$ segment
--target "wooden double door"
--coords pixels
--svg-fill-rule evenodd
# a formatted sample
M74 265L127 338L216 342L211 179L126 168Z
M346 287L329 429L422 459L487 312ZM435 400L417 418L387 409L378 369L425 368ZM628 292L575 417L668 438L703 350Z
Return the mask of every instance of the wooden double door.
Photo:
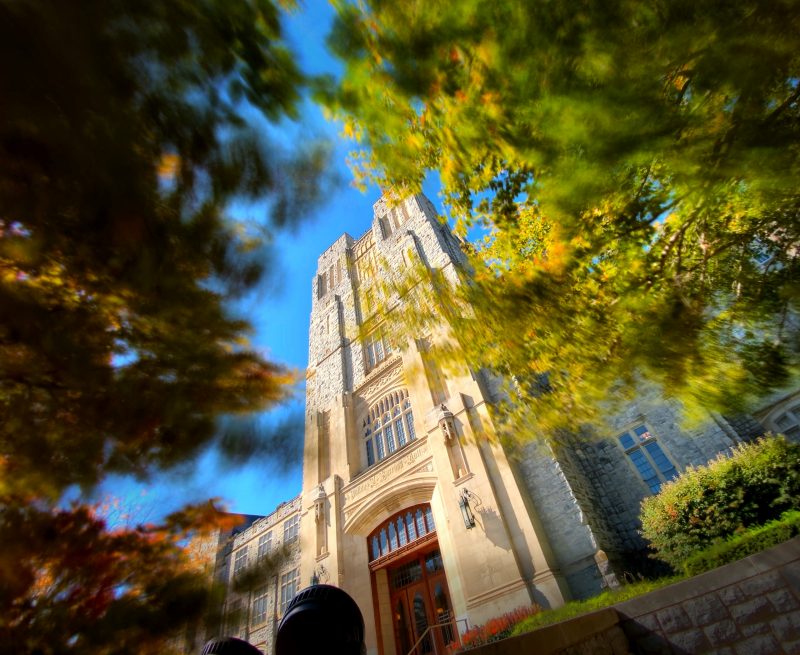
M409 655L412 651L416 655L443 654L457 647L457 630L453 620L452 607L441 557L438 547L414 556L388 569L388 577L397 655ZM428 626L441 625L425 633Z

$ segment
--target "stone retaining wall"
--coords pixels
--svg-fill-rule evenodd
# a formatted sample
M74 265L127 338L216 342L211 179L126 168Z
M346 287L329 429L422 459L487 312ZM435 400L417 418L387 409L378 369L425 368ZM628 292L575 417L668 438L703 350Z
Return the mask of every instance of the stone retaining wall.
M721 655L748 655L788 653L800 653L800 538L795 538L781 545L690 579L615 606L620 618L620 624L629 639L632 652L645 654L678 653L715 653Z
M680 655L705 653L719 655L759 655L800 654L800 536L785 543L742 560L603 610L579 617L469 651L470 655L627 655Z

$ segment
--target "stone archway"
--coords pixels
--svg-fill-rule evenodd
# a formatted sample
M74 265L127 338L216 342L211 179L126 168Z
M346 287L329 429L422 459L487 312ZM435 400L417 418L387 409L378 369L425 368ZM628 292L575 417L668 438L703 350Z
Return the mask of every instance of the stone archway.
M376 623L379 628L382 655L407 655L412 652L422 655L433 653L444 653L458 645L458 633L454 622L449 590L430 504L422 503L401 510L390 516L376 527L367 539L370 561L370 574L375 605Z

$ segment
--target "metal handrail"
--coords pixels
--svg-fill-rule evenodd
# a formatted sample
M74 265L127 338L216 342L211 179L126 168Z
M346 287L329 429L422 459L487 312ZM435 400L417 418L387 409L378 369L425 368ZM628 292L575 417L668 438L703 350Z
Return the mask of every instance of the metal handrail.
M439 623L433 625L429 625L423 633L415 643L410 650L407 655L412 655L416 650L418 646L427 635L435 628L439 628L447 626L455 627L454 634L458 642L458 635L457 626L455 626L455 622L451 619L451 620L445 622ZM435 648L435 641L434 643L434 650Z

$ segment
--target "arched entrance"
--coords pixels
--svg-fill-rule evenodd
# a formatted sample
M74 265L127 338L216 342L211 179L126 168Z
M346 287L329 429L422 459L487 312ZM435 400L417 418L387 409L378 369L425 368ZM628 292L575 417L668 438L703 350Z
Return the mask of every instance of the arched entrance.
M457 646L458 634L454 621L447 582L429 503L408 508L391 517L370 534L369 541L373 589L377 575L384 576L388 584L375 592L388 594L396 655L424 655L451 653Z

